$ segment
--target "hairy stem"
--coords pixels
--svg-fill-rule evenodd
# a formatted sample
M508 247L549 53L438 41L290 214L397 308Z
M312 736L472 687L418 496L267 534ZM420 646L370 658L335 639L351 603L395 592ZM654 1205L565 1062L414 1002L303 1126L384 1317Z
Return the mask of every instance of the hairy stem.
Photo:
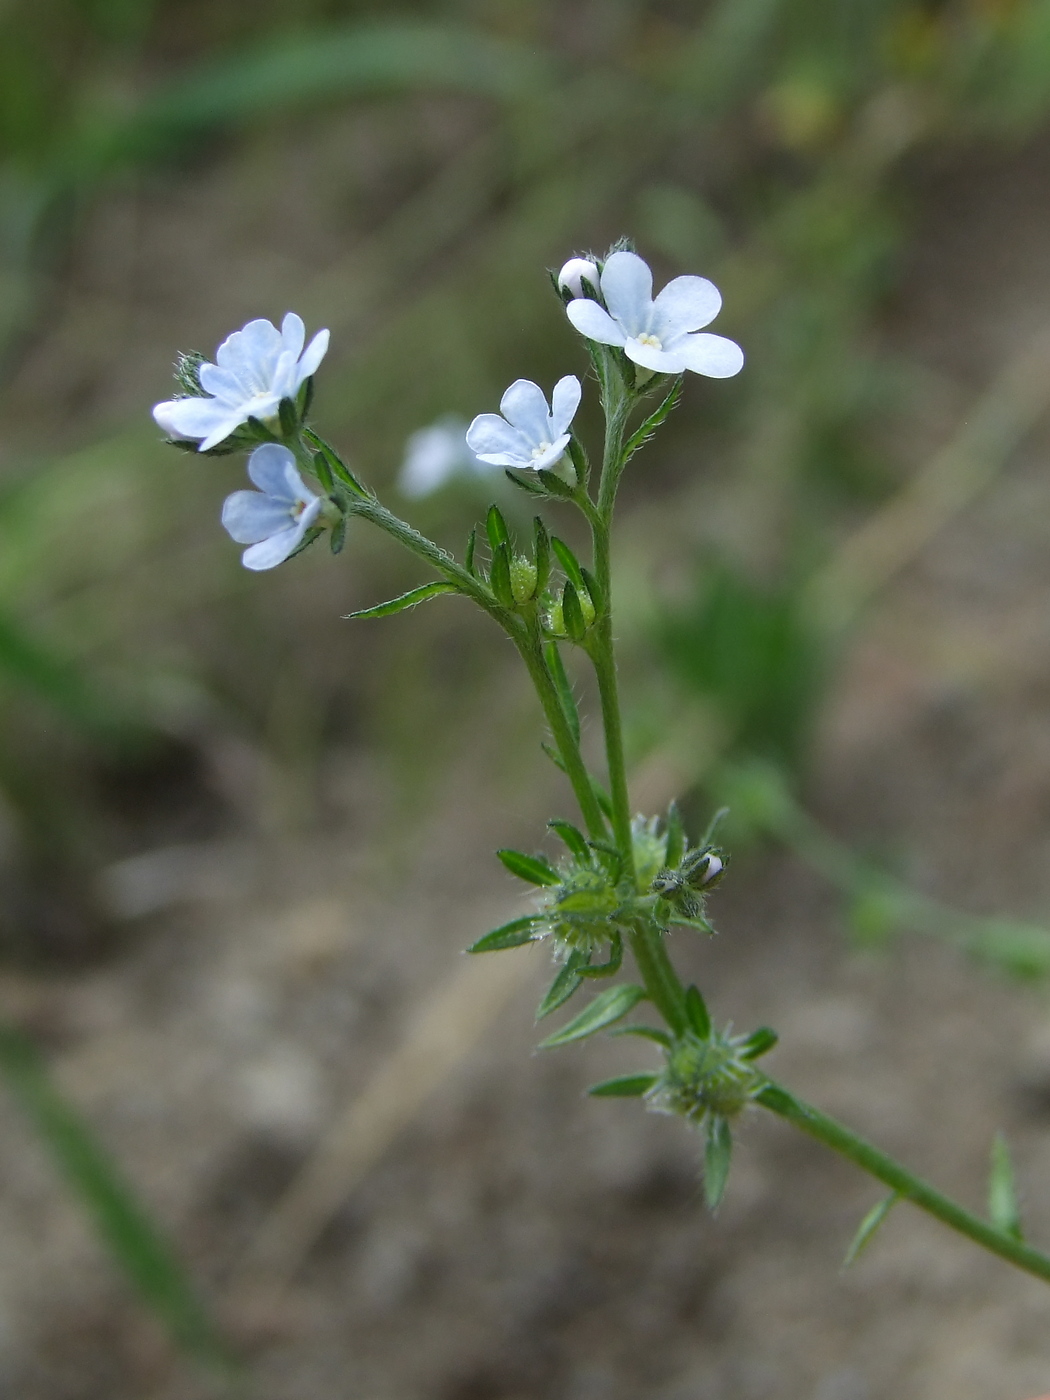
M1050 1257L1001 1230L963 1208L843 1125L770 1080L757 1094L755 1101L846 1158L907 1200L954 1230L1030 1274L1050 1283Z

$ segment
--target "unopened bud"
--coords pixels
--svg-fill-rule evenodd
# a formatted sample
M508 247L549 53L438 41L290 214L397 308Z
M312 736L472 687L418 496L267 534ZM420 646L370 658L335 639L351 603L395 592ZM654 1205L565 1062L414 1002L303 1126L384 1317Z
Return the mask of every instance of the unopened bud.
M575 299L589 298L596 299L600 288L600 275L596 264L592 259L573 257L565 263L558 276L558 287L563 293L568 292ZM583 284L589 284L589 288Z
M510 562L509 568L511 591L516 603L522 604L531 600L535 595L537 583L537 569L535 563L521 556L514 556Z

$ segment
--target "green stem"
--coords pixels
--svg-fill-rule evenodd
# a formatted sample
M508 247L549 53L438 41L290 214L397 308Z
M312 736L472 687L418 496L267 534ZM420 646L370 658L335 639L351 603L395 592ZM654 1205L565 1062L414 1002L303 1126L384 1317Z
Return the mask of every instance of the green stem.
M631 929L629 939L633 955L641 976L647 995L675 1035L681 1035L688 1027L685 1005L684 989L667 952L662 932L650 925L640 923Z
M563 709L560 697L543 656L539 642L534 635L514 639L532 680L556 745L591 837L597 840L607 839L607 826L590 777L581 755L580 750Z
M986 1249L1031 1274L1050 1283L1050 1257L997 1228L960 1206L840 1123L795 1096L778 1084L769 1080L756 1096L756 1102L790 1122L796 1127L840 1154L889 1187L898 1195Z

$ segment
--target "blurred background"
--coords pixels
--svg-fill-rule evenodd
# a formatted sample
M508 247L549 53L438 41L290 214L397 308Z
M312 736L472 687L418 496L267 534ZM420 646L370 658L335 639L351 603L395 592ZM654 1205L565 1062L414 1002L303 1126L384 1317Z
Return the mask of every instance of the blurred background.
M395 5L332 0L4 0L0 29L0 1072L0 1378L19 1400L187 1400L224 1393L202 1304L246 1368L248 1396L372 1400L1023 1400L1050 1387L1047 1290L901 1210L848 1275L838 1268L874 1188L776 1122L746 1121L720 1216L703 1211L696 1139L676 1122L580 1097L592 1080L645 1065L646 1053L613 1041L531 1058L533 1006L550 972L542 949L463 963L458 951L520 906L491 848L538 845L547 816L573 814L516 659L484 617L447 598L381 624L341 616L424 581L413 559L358 525L338 561L319 548L262 577L246 574L216 518L244 463L178 454L160 443L148 407L169 396L175 351L213 348L248 319L296 310L334 346L318 377L314 421L388 503L455 550L493 498L523 527L531 501L467 469L411 502L398 489L407 439L435 422L491 410L514 377L551 383L586 364L543 270L627 234L664 280L685 271L711 276L726 299L716 328L745 345L746 372L724 384L692 378L680 409L625 479L617 538L618 626L637 804L655 811L678 791L695 832L728 799L733 868L710 905L720 937L675 949L720 1019L781 1029L772 1072L979 1206L993 1132L1008 1133L1033 1238L1050 1240L1050 727L1050 4L1045 0L446 0ZM574 539L575 522L551 505L547 522Z

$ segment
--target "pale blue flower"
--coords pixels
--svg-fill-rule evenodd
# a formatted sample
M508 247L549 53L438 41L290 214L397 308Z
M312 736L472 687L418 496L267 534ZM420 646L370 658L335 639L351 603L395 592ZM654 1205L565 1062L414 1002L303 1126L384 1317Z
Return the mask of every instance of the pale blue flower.
M294 399L303 383L316 372L328 348L329 331L318 331L304 351L305 327L301 317L291 312L284 317L280 331L267 319L255 319L230 336L218 347L215 364L203 362L198 371L199 384L207 397L190 396L156 404L152 414L159 426L173 438L187 440L200 439L198 451L213 449L250 418L266 421L275 419L282 398Z
M453 479L491 475L491 465L481 461L466 443L467 423L458 417L448 416L412 433L406 441L404 457L398 478L398 488L404 497L416 499L432 494Z
M616 251L605 262L600 275L600 290L606 307L583 297L568 302L565 310L574 327L593 342L622 347L629 360L652 372L675 374L688 370L715 378L731 377L740 371L745 357L736 342L717 335L697 332L715 318L721 306L721 294L709 280L695 276L675 277L653 300L651 268L637 255L628 251Z
M259 490L241 490L230 495L224 503L221 517L223 525L234 540L251 546L242 557L243 566L255 571L265 570L280 564L299 547L309 529L316 524L326 501L307 487L298 471L292 451L282 445L267 443L257 448L248 459L248 474Z
M576 256L565 262L558 275L557 282L560 291L570 293L575 298L583 298L588 295L585 282L597 293L600 285L600 276L597 265L592 259Z
M541 389L534 382L518 379L507 389L500 403L501 414L483 414L474 419L466 434L467 444L482 462L521 469L546 470L560 460L570 440L569 427L580 403L582 391L580 381L570 374L561 379L554 387L550 409Z

